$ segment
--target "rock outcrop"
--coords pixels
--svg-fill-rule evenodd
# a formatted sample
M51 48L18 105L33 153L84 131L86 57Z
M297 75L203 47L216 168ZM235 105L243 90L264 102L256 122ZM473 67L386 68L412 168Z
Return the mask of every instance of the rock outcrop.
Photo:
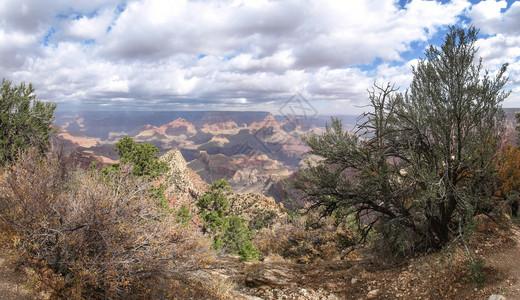
M178 119L159 127L165 131L163 132L167 135L190 134L192 135L196 134L197 130L196 130L194 125L186 120L181 118Z
M169 167L169 171L166 175L166 179L165 186L166 184L165 194L168 199L170 206L174 207L178 207L185 203L189 208L194 208L196 198L204 194L208 186L197 174L187 167L187 164L184 158L178 149L172 149L164 154L158 159L167 163Z
M282 128L283 124L282 124L276 120L275 116L271 114L268 114L262 121L258 122L254 122L250 124L248 128L250 129L257 130L264 128L269 128L279 130Z
M198 174L207 182L212 182L219 179L225 178L232 185L234 192L245 193L252 192L261 193L269 190L272 183L283 179L290 175L289 168L279 161L271 159L266 155L248 156L239 156L229 157L222 154L209 155L206 151L201 151L195 159L189 162L188 166Z

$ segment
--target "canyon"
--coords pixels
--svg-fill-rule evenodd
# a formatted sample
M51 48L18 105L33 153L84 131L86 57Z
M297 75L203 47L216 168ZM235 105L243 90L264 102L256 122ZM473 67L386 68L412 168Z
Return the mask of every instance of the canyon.
M208 184L223 178L229 182L235 193L257 193L272 197L279 203L285 196L282 181L287 178L302 165L302 159L308 156L308 148L302 140L303 135L323 132L326 123L330 121L329 117L277 116L267 112L95 112L69 113L57 112L55 125L59 127L58 137L71 155L71 163L86 168L93 162L99 162L99 167L117 162L119 157L113 150L114 145L121 137L130 136L138 143L146 142L157 146L162 155L173 149L177 149L175 156L181 155L187 167L192 170ZM354 116L342 116L346 128L352 128L356 120Z
M222 178L226 179L236 193L256 193L274 198L276 202L290 203L285 201L289 196L284 180L288 178L304 164L304 160L311 156L307 153L309 149L302 140L302 136L324 132L326 123L330 123L330 117L320 116L300 116L274 115L268 112L207 111L121 112L99 111L101 112L57 112L55 124L59 129L58 137L71 157L70 163L85 168L95 161L99 163L99 167L118 162L118 156L112 148L120 138L128 136L140 143L146 142L157 146L161 155L173 149L177 149L176 157L180 155L188 168L196 174L207 184ZM518 109L505 109L506 121L505 133L510 143L516 144L516 138L513 133L516 125L514 116ZM355 125L361 121L355 115L336 116L341 119L345 129L353 131Z

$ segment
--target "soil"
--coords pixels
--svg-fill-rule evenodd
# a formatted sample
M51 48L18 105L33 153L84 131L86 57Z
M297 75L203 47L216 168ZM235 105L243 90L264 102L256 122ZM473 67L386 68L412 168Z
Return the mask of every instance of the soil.
M240 263L237 256L220 257L211 271L204 272L209 280L220 276L226 280L216 281L220 285L225 282L232 282L229 293L221 298L238 299L462 299L487 299L492 295L501 295L508 299L520 299L520 227L509 222L486 232L478 232L468 246L473 258L485 260L485 265L482 271L488 280L481 286L467 279L468 275L461 266L467 259L464 248L460 247L451 254L437 253L415 258L406 263L389 265L384 260L378 261L367 259L355 261L334 261L303 265L280 260L251 263ZM9 260L7 252L0 252L0 299L38 299L42 297L27 287L28 277L24 272L17 270Z
M415 258L406 263L390 265L384 260L339 261L299 265L283 261L242 264L235 263L231 258L218 259L222 271L215 272L235 281L237 287L235 291L239 292L245 299L454 299L487 299L492 295L500 295L508 299L520 299L520 228L515 224L502 222L500 226L492 230L476 233L467 248L474 260L482 259L486 262L480 273L486 277L485 283L478 284L469 279L470 274L464 266L469 262L465 247L458 247L449 251L427 255ZM231 298L237 299L237 294L233 294Z
M509 234L506 241L500 245L491 246L483 255L485 257L486 265L485 269L488 276L486 285L477 296L488 296L492 294L505 296L508 299L520 299L520 228L516 225L508 229Z
M27 277L22 271L16 270L15 266L8 260L8 252L4 251L1 251L0 258L0 299L13 300L23 300L36 299L39 297L27 287Z

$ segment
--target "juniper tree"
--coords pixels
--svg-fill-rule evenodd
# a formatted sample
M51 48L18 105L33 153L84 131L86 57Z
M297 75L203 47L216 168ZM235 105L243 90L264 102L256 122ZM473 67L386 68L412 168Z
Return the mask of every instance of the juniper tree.
M432 46L425 52L425 56L412 71L413 79L410 87L404 94L400 93L391 85L375 87L369 94L371 112L364 114L356 132L345 132L340 121L334 118L323 134L306 136L305 140L313 153L325 159L310 164L302 170L295 183L296 188L302 190L309 204L309 209L317 209L324 216L333 214L337 217L355 216L361 233L358 242L364 242L369 232L375 229L386 245L404 253L441 247L465 232L474 214L491 209L490 201L493 190L494 174L491 164L500 144L504 117L500 103L509 95L501 90L508 79L504 76L507 65L503 65L494 78L482 68L482 61L475 60L478 31L472 27L467 30L451 27L440 49Z
M197 206L199 209L199 215L204 224L203 232L213 235L213 243L212 248L219 250L224 250L230 253L238 253L241 261L257 260L259 252L254 246L251 241L253 236L245 221L238 215L232 213L230 204L227 199L232 193L229 183L225 179L221 179L214 182L208 191L202 196L197 199Z
M3 79L0 89L0 166L13 160L20 149L27 149L31 147L35 147L41 152L48 150L49 142L49 138L56 132L51 126L54 119L54 111L57 104L45 103L36 99L35 90L32 84L27 85L23 82L18 86L12 85L11 81Z
M128 137L124 137L116 143L114 150L118 153L121 163L130 163L133 167L133 173L137 176L148 176L153 179L158 177L169 170L166 162L160 162L158 158L159 151L157 147L149 143L140 143L134 142L132 138Z

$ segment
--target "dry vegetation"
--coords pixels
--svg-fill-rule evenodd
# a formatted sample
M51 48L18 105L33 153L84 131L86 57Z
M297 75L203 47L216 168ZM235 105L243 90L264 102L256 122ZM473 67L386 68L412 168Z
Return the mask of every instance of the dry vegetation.
M344 250L356 237L348 224L338 223L332 218L324 218L317 224L319 217L311 213L305 216L281 214L256 232L253 243L260 252L260 262L243 263L231 256L214 257L209 247L209 239L201 235L198 228L187 228L179 225L174 214L163 208L149 193L150 182L134 176L128 166L122 166L119 172L101 176L97 171L68 170L58 152L54 151L44 158L31 151L20 155L14 164L3 169L0 178L0 226L3 248L10 249L11 259L22 269L28 270L28 278L34 290L45 290L49 297L74 299L185 298L233 299L254 295L267 299L277 299L285 295L288 299L345 299L374 297L382 299L422 299L487 297L493 293L514 294L517 287L511 276L516 262L513 256L518 247L509 228L516 232L516 225L506 221L495 222L484 216L475 219L481 230L464 244L456 242L442 252L392 261L386 256L376 255L367 248L349 252ZM510 162L505 154L500 172L518 172L518 164ZM503 199L495 204L510 212L509 202ZM502 188L518 189L515 181ZM500 221L501 212L496 211L494 217ZM375 234L370 241L378 241Z
M201 293L201 289L193 291L193 285L188 277L190 271L202 269L211 257L207 244L198 235L196 231L181 228L175 221L173 216L168 214L148 196L148 183L131 175L131 169L121 166L121 172L102 177L95 173L78 170L69 173L56 150L47 158L43 158L32 151L21 155L15 164L3 170L0 185L0 215L2 227L2 242L17 249L19 263L33 268L40 281L52 291L53 297L78 299L87 298L170 297Z
M292 219L281 220L271 226L259 230L253 242L265 257L269 256L274 257L280 257L287 261L306 264L310 263L328 261L356 256L348 247L354 237L354 233L345 226L339 226L333 222L330 218L325 219L318 223L314 222L319 218L314 214L308 214L308 215L296 217Z

